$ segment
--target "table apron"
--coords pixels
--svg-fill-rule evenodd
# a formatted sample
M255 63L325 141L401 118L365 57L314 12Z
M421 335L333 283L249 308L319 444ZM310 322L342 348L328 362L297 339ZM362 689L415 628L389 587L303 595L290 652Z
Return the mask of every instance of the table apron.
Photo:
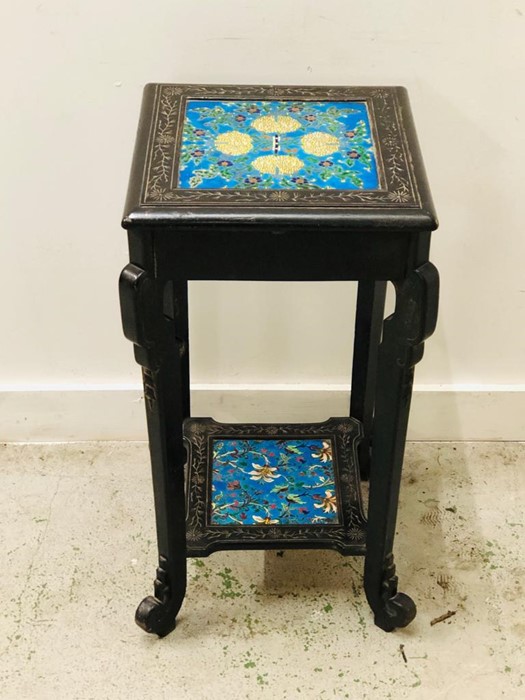
M377 231L298 230L287 232L253 232L244 230L176 231L166 229L153 231L153 246L155 265L155 276L161 279L213 280L292 281L391 280L403 279L408 271L428 259L428 233Z

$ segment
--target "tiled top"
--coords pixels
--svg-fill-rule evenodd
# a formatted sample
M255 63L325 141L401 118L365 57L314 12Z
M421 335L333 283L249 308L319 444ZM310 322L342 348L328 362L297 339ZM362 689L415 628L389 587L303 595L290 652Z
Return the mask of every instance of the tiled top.
M208 100L190 100L186 103L177 179L178 187L182 189L218 189L285 190L308 189L377 190L379 184L368 110L365 102L338 102Z
M211 508L210 525L241 525L245 526L324 524L338 523L338 510L333 459L333 444L330 438L321 439L312 437L308 439L269 439L265 440L249 439L229 439L213 440L213 448Z
M396 87L340 87L152 84L146 85L124 218L124 226L155 223L247 220L265 222L268 215L293 224L298 216L303 221L317 222L321 218L364 226L368 223L431 230L437 226L413 125L406 90ZM348 217L352 210L359 210L358 217Z

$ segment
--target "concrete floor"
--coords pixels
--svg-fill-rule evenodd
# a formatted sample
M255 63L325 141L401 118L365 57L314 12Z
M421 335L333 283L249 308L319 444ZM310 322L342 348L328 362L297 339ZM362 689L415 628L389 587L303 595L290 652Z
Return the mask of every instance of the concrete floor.
M411 443L407 448L396 552L400 589L414 596L420 612L410 627L389 635L375 628L361 587L362 559L344 558L333 552L220 552L207 559L191 560L188 593L175 632L163 640L144 634L132 621L137 602L152 590L156 553L147 446L136 442L57 445L6 445L1 450L0 514L3 530L1 541L0 698L9 699L189 698L198 699L239 698L408 698L487 699L525 697L525 615L523 611L525 470L525 443ZM431 627L430 621L448 611L457 611L454 616Z

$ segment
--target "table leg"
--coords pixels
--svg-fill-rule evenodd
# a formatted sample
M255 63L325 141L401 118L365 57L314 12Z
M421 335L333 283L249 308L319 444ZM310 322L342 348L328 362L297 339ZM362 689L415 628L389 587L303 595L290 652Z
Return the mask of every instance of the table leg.
M154 494L159 560L154 587L154 596L148 596L140 604L136 612L136 623L146 631L164 636L174 629L176 616L182 604L186 588L186 565L184 467L186 459L181 423L190 415L188 345L187 282L162 285L137 266L130 264L123 271L120 282L121 306L125 336L134 342L137 362L142 366Z
M383 322L386 288L386 282L380 281L360 281L358 287L358 292L355 325L355 334L352 373L350 416L362 422L364 435L358 449L359 462L361 477L364 481L369 478L371 449L373 432L373 422L378 351L380 341Z
M398 591L394 560L392 554L402 467L415 365L422 358L425 340L434 330L437 316L439 281L437 269L427 261L401 281L394 283L396 288L396 307L394 313L384 321L383 339L380 347L379 356L372 457L365 566L365 589L368 601L374 613L376 625L387 631L408 625L416 616L416 606L409 597Z

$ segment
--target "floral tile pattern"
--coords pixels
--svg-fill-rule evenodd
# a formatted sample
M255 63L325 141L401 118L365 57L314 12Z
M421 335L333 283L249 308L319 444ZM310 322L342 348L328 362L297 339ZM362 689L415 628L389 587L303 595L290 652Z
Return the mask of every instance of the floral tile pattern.
M211 514L211 525L274 525L337 524L339 520L335 483L332 440L316 438L302 439L213 439Z
M300 189L377 190L379 186L377 166L366 102L355 101L328 102L205 100L188 100L186 108L179 162L178 187L182 189Z

